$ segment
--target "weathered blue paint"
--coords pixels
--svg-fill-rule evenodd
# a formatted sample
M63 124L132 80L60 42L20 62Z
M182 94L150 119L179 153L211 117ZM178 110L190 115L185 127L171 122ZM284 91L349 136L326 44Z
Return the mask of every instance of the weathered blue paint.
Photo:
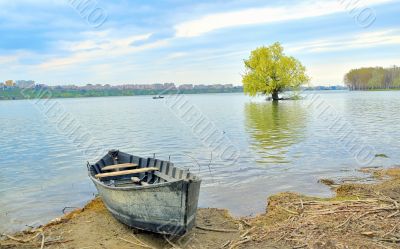
M201 179L188 171L175 167L171 162L150 158L141 158L117 151L111 151L96 163L92 165L88 164L89 176L94 183L107 208L117 220L125 224L132 227L157 233L167 234L182 235L191 230L195 222ZM160 169L160 172L156 174L150 173L144 173L98 179L94 177L104 166L130 162L139 163L139 168L148 167L156 167ZM143 186L135 184L131 181L131 177L139 177L144 182L149 183L149 185Z

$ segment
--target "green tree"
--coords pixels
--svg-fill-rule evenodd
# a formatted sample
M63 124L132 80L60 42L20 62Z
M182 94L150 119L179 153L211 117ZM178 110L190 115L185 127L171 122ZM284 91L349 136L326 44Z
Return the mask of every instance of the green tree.
M383 89L389 89L398 88L400 85L399 79L400 77L400 68L396 66L390 67L392 68L373 67L354 69L350 70L344 77L345 84L352 90L360 90Z
M279 100L278 93L288 89L296 88L308 82L310 78L305 74L306 69L298 60L290 56L286 56L283 52L283 47L278 42L268 47L263 46L252 51L249 59L244 60L245 68L245 73L242 78L245 93L251 96L254 96L260 93L263 94L272 94L272 100Z
M400 75L399 75L394 79L393 84L393 88L397 88L396 89L400 88Z
M382 68L374 68L372 72L371 77L368 82L368 84L367 84L369 89L376 89L380 87L384 81L385 75L385 70Z

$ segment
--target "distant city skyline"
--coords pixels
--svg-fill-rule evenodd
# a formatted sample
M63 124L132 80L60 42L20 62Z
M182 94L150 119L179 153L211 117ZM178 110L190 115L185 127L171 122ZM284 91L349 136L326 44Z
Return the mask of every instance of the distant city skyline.
M35 82L34 80L7 80L3 82L0 81L0 86L23 88L45 87L63 89L91 89L93 90L98 89L102 89L115 88L123 90L124 89L149 89L156 90L173 89L175 88L183 90L199 89L214 88L227 88L242 87L231 84L181 84L179 85L172 82L161 83L143 84L131 84L127 83L115 85L107 84L93 84L89 83L85 84L74 84L54 85L50 85L42 83Z
M6 80L4 81L0 80L0 86L4 85L5 86L14 86L18 87L23 88L29 87L37 85L52 87L56 87L77 88L82 88L91 86L106 87L110 87L133 86L139 86L144 88L154 86L154 89L157 89L157 86L164 86L168 85L168 87L174 87L181 88L185 89L186 87L213 86L238 87L242 87L242 84L235 84L227 83L223 84L211 83L204 84L186 83L165 82L161 83L160 82L150 83L123 83L111 84L107 83L103 84L99 83L85 83L87 82L75 83L57 84L55 83L51 84L47 84L43 82L38 82L34 80ZM333 86L345 86L342 84L325 84L321 85L310 85L310 87ZM304 85L304 87L308 87L308 85ZM162 88L165 89L165 87Z
M32 80L7 80L4 82L0 82L0 88L4 87L19 88L46 88L64 90L98 90L107 89L130 90L170 90L174 89L185 90L193 90L216 89L243 89L243 85L225 84L189 84L191 83L183 84L176 84L172 82L168 83L136 84L128 84L130 83L113 85L109 84L75 84L53 85L49 85L41 83L38 83ZM322 85L316 86L302 86L303 89L330 90L338 90L347 89L347 86L337 85L330 85L326 86Z
M400 20L398 16L400 9L400 0L328 0L324 1L306 0L280 0L271 2L252 0L218 1L186 1L182 0L150 1L85 1L21 0L17 2L0 0L0 79L34 79L38 82L50 85L81 84L152 84L156 82L173 82L178 85L189 83L196 84L226 84L241 85L241 75L244 69L243 62L254 48L279 41L284 46L286 53L299 59L307 68L307 72L311 78L311 85L343 85L343 76L349 69L363 67L400 65ZM94 9L99 10L96 17Z

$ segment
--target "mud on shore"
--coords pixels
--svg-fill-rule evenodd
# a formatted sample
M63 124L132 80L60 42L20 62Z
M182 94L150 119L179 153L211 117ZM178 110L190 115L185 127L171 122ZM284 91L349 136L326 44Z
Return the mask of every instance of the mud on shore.
M100 198L94 199L83 208L76 210L41 227L20 232L13 235L2 235L0 242L0 249L11 248L26 249L31 248L90 249L105 248L109 249L124 248L279 248L400 248L400 167L389 169L363 169L364 172L371 174L381 181L374 184L358 184L350 183L339 185L333 185L337 195L332 198L318 198L292 193L282 193L271 196L268 200L267 212L254 217L233 218L227 210L211 208L198 210L197 227L185 236L177 238L139 231L128 227L115 220L105 208Z

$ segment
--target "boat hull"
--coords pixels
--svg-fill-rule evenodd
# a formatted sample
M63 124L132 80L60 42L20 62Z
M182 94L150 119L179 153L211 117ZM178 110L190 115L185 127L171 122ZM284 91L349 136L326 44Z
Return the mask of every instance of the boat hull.
M183 235L194 226L200 187L200 181L188 181L180 180L153 185L137 187L117 187L107 186L95 178L91 177L106 207L117 220L131 227L157 233L166 234Z

